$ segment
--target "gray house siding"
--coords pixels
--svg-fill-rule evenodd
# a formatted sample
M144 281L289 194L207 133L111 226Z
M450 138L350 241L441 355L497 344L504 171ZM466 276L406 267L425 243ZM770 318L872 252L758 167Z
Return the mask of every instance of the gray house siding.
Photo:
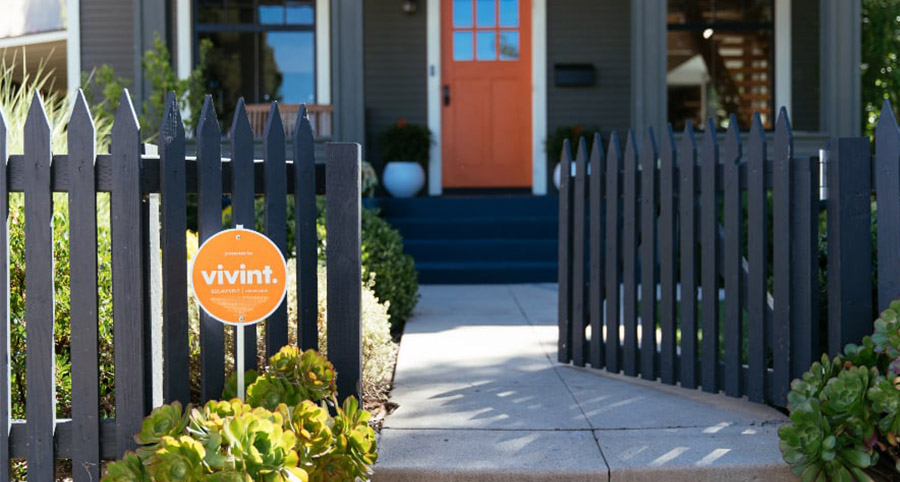
M378 142L378 135L401 117L412 123L426 125L427 121L427 104L426 47L427 40L425 2L420 0L418 12L411 15L403 13L398 2L386 1L365 1L364 7L365 66L364 70L366 109L366 158L379 168L381 163Z
M576 124L599 127L605 134L614 129L627 129L630 123L631 102L630 89L631 85L630 72L631 53L630 44L630 2L585 0L548 1L547 24L547 81L548 131L553 132L557 127ZM557 87L554 80L554 64L591 63L596 69L596 84L591 87Z
M794 129L802 131L815 131L819 129L819 106L820 84L819 58L820 54L820 21L819 14L820 0L793 0L791 16L792 42L791 48L792 70L792 97L791 118Z
M135 62L135 33L134 2L123 0L81 0L80 5L81 33L81 55L82 71L89 71L106 63L112 66L117 76L125 78L134 86Z

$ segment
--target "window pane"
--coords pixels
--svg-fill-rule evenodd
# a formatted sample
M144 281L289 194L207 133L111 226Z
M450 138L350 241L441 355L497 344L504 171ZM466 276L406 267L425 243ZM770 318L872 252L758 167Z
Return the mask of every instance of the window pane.
M471 28L473 25L473 0L454 0L453 5L453 23L454 27L463 28Z
M454 60L459 61L466 61L473 60L473 33L470 31L458 31L453 33L453 44Z
M477 60L496 60L496 34L492 31L487 32L477 32Z
M476 0L477 4L477 27L494 27L496 23L496 19L495 17L496 11L495 0Z
M519 27L519 0L500 0L499 7L499 23L500 27Z
M207 77L207 89L213 96L218 111L223 121L222 126L230 125L236 103L239 97L245 97L248 103L258 102L255 90L256 81L255 77L256 45L257 34L249 33L224 32L200 33L198 38L211 41L212 47L206 59Z
M500 42L500 60L519 60L519 32L502 31L499 38Z
M314 25L314 9L312 5L292 2L289 2L286 7L286 23L292 25Z
M284 24L284 6L259 5L258 9L259 13L259 24L277 24L279 25Z
M260 64L260 71L262 78L261 100L267 102L275 100L285 103L315 103L315 75L314 32L269 32L262 34L264 42Z
M668 96L668 115L675 129L682 129L688 119L702 128L705 117L713 117L721 130L727 127L728 116L733 113L737 116L740 128L744 130L749 129L754 111L759 111L765 128L773 128L774 75L771 62L773 30L747 31L716 29L714 35L698 44L695 31L669 31L667 39L668 49L667 74Z

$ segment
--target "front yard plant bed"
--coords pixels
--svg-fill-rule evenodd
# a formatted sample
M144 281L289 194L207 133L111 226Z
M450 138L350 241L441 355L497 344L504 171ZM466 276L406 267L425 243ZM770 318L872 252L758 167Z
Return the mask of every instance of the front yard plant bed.
M372 466L377 459L377 445L374 432L369 424L370 414L360 408L355 397L348 397L341 406L337 402L335 384L337 374L330 362L313 350L302 352L296 347L286 346L269 360L269 365L263 373L248 372L246 403L236 398L225 401L211 401L200 407L189 405L185 410L178 402L157 408L143 422L141 432L134 437L140 447L109 466L103 481L114 482L172 481L265 482L295 481L314 482L345 481L366 481L370 479ZM235 379L231 377L223 395L227 399L235 394Z
M825 355L799 379L793 381L789 397L790 423L779 429L780 446L784 459L804 481L875 481L900 480L900 300L896 300L875 322L873 334L864 338L860 345L847 344L843 354L830 359Z

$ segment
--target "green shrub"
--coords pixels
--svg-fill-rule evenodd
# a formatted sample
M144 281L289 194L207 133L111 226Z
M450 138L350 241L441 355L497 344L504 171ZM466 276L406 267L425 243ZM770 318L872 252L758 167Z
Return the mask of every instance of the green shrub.
M376 297L382 302L387 304L392 330L396 331L400 329L411 314L419 298L417 275L413 258L403 252L403 241L400 233L378 215L376 210L362 209L361 230L362 263L363 279L372 281L372 289ZM325 206L324 199L318 199L317 204L319 212L317 223L320 261L325 259L325 246L327 242L327 234L325 228Z
M839 481L867 481L877 477L896 480L900 475L900 300L893 302L874 323L874 333L864 338L860 345L848 344L843 354L831 360L826 355L799 379L793 381L789 398L790 422L778 430L783 458L804 481L834 480Z
M188 407L183 411L179 403L158 407L143 421L141 432L134 438L140 445L137 451L110 465L103 481L271 481L305 481L370 480L372 466L378 458L374 430L368 425L369 413L360 409L355 397L348 397L341 406L337 404L335 389L336 374L332 365L322 356L311 350L303 352L288 345L271 358L267 370L261 374L248 371L247 403L233 397L230 401L210 401L201 408ZM225 392L226 398L234 393L235 378L231 377Z

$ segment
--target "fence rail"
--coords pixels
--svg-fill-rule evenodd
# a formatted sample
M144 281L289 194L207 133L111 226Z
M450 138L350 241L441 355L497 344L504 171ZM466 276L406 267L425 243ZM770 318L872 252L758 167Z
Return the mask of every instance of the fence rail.
M272 103L264 135L265 159L253 161L253 136L243 101L239 102L231 132L231 159L221 156L221 135L211 98L207 97L197 130L197 159L185 159L184 127L173 95L168 99L160 134L159 156L141 155L140 130L128 92L123 93L113 126L110 155L96 154L94 126L84 98L79 94L67 129L69 154L51 154L50 127L39 96L35 94L23 133L10 133L0 111L0 232L0 312L4 317L0 326L0 389L0 431L8 435L0 437L0 481L8 481L10 458L26 458L30 480L54 480L55 459L71 458L74 481L99 480L100 460L118 456L135 445L133 437L152 405L152 379L163 378L163 402L191 401L186 239L187 196L197 194L200 242L223 229L221 213L223 192L231 194L234 224L255 225L254 201L257 194L265 195L265 231L287 257L287 195L293 195L297 273L297 300L299 345L303 348L317 348L317 256L314 148L312 128L305 110L300 108L293 132L293 161L286 160L285 133L278 105ZM329 259L338 260L328 271L329 301L336 308L328 311L329 355L341 375L340 397L361 393L360 337L359 198L360 149L358 144L328 144L328 227L333 238L327 247ZM68 192L69 218L71 313L72 419L57 419L55 410L52 209L54 192ZM26 279L25 315L27 354L26 420L11 420L10 357L23 355L10 353L8 212L10 192L24 192ZM96 194L110 192L112 296L115 368L115 419L100 420L98 367L97 208ZM223 325L202 314L200 331L201 399L220 397L225 382L225 341ZM161 257L162 346L164 351L162 373L151 361L151 285L160 284L151 272L154 256ZM268 356L288 343L286 301L266 322L266 352ZM255 329L248 329L246 346L241 349L249 369L257 364ZM24 154L7 153L8 135L24 135ZM152 223L150 195L158 194L161 214L159 230ZM159 236L160 251L151 250L151 236Z
M744 146L734 116L723 140L716 139L716 126L710 121L700 142L689 123L678 143L670 127L658 137L650 128L638 139L629 131L623 151L617 133L612 133L604 149L600 137L595 135L591 151L583 138L575 150L566 142L561 155L562 165L575 164L560 183L559 268L559 361L695 388L785 407L791 379L800 376L823 351L833 354L871 332L875 297L881 309L900 294L900 131L887 103L876 130L874 162L867 138L832 139L823 159L794 157L793 135L787 114L782 108L775 127L773 157L768 159L765 133L757 113ZM877 217L877 269L873 265L873 217ZM824 166L827 197L821 200L820 167Z

